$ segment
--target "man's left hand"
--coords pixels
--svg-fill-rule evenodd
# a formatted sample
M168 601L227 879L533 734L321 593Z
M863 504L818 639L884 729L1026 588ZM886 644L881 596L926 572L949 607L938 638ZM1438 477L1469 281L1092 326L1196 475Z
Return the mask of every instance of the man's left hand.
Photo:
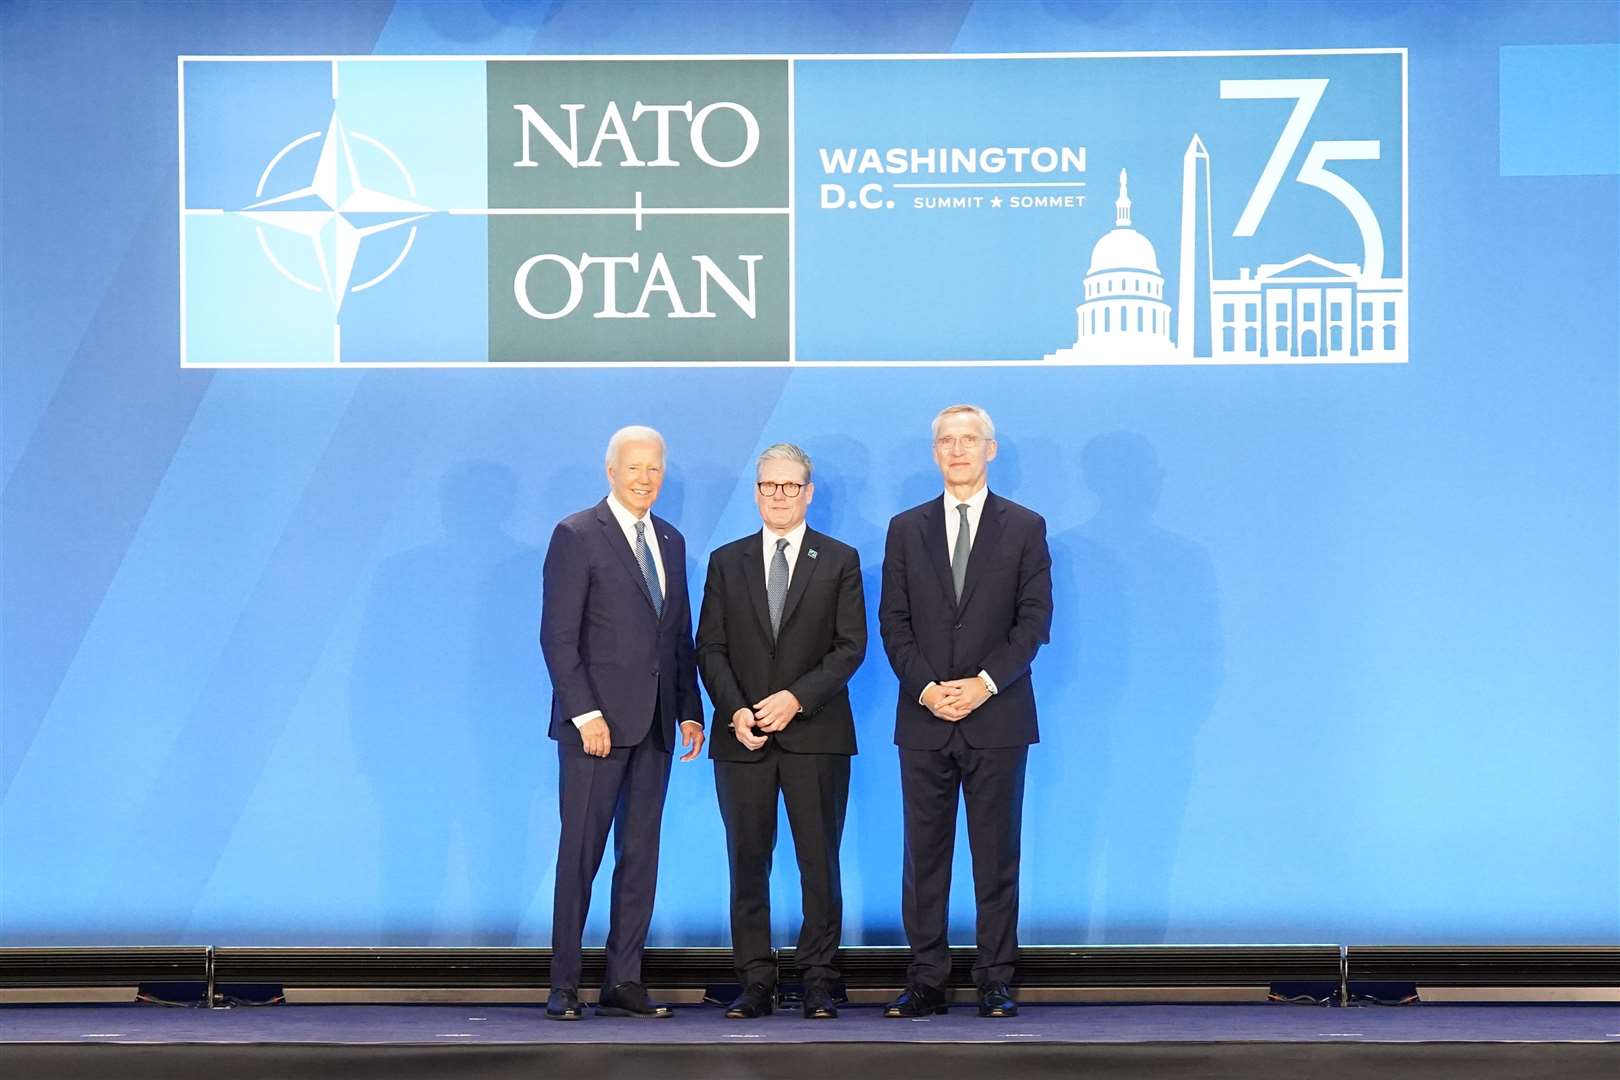
M702 724L694 721L683 721L680 726L683 746L688 748L687 752L680 757L679 761L686 762L697 758L704 744L705 736Z
M754 704L753 708L756 719L756 726L758 730L770 733L780 732L788 726L800 711L801 705L797 698L790 691L784 690L775 693Z
M943 685L954 690L957 695L953 703L962 710L964 715L975 710L990 697L989 690L982 678L974 676L968 678L946 681Z

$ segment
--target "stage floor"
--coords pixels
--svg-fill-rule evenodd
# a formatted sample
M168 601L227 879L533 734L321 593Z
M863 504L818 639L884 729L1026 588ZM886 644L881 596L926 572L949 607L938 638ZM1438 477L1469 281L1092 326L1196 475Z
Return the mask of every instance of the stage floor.
M928 1020L889 1020L878 1006L845 1006L838 1021L805 1022L795 1010L756 1021L731 1021L715 1006L678 1006L672 1019L657 1021L594 1017L575 1023L546 1022L540 1006L388 1005L292 1005L208 1010L129 1005L0 1007L0 1042L443 1044L452 1042L574 1044L626 1043L711 1044L723 1041L782 1043L828 1042L985 1043L1028 1041L1068 1043L1208 1042L1593 1042L1620 1045L1620 1005L1429 1005L1340 1008L1259 1004L1223 1005L1024 1006L1020 1017L1004 1021L980 1019L969 1004Z
M1620 1076L1620 1005L1444 1005L1332 1008L1276 1005L1027 1006L1016 1020L981 1020L969 1006L926 1020L886 1020L877 1006L846 1006L837 1022L809 1022L788 1011L754 1022L727 1021L717 1006L680 1006L668 1021L591 1018L577 1023L547 1022L538 1006L388 1005L299 1005L206 1010L137 1005L0 1007L0 1061L8 1075L35 1078L104 1075L109 1066L128 1076L530 1076L590 1074L592 1080L621 1075L673 1077L880 1075L886 1080L989 1068L995 1076L1142 1075L1233 1077L1322 1075L1579 1077Z

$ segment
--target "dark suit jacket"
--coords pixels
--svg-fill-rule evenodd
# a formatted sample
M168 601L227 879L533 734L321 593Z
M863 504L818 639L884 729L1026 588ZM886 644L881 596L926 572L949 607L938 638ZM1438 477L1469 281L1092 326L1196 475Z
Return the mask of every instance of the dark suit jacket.
M975 676L984 669L999 690L959 724L965 741L972 747L1014 747L1038 742L1036 704L1028 668L1040 646L1048 640L1053 610L1051 567L1044 520L1033 511L989 492L973 542L961 604L955 603L942 499L938 497L893 517L888 528L878 620L886 651L900 684L894 742L901 747L939 750L949 738L954 724L935 717L917 701L927 683Z
M865 606L858 554L852 547L808 528L790 582L777 641L771 639L761 531L718 548L710 557L698 630L698 662L702 679L716 710L710 743L710 755L718 760L747 761L761 757L768 750L748 751L729 728L732 714L782 689L793 692L804 712L770 739L786 752L855 754L857 741L846 685L864 657L867 640Z
M580 737L570 718L599 709L604 715L616 746L633 746L649 735L656 705L666 747L676 747L675 729L680 721L702 721L702 705L697 689L683 537L668 521L652 516L665 574L665 601L661 617L656 614L632 548L605 501L566 518L555 528L544 562L540 642L553 686L550 736L580 745Z

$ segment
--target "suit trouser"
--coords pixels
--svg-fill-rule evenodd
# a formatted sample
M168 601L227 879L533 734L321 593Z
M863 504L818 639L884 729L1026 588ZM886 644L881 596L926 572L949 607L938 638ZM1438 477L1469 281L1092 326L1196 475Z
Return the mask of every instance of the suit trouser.
M555 881L550 986L577 988L580 982L582 935L594 880L603 857L610 827L614 840L615 864L611 888L611 903L604 986L641 981L642 954L652 915L657 879L661 823L672 757L656 733L632 747L614 746L606 758L589 757L581 747L559 740L559 796L561 820Z
M1022 814L1027 747L975 748L967 745L958 726L940 750L899 749L904 810L904 864L902 918L913 955L908 974L912 984L943 989L949 977L948 904L955 840L959 790L964 795L976 899L976 957L972 973L976 986L1012 981L1017 952L1018 892Z
M741 983L776 984L776 968L771 949L769 879L778 823L778 791L785 803L800 876L803 918L797 946L796 965L808 983L837 980L836 955L841 935L842 905L839 852L848 799L851 760L848 755L785 752L772 743L761 760L744 762L715 760L716 787L726 831L731 887L731 926L735 968Z

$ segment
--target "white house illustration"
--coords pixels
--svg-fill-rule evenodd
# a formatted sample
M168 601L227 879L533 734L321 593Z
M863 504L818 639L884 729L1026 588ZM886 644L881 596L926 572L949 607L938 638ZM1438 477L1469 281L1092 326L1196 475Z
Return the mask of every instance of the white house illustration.
M1053 363L1094 364L1357 362L1404 362L1407 357L1407 300L1405 279L1383 277L1383 243L1378 221L1357 194L1353 211L1362 234L1364 265L1335 262L1308 252L1286 262L1240 268L1237 278L1215 278L1209 185L1210 157L1199 135L1192 136L1183 160L1178 311L1173 345L1170 334L1171 308L1164 300L1164 284L1152 242L1131 227L1126 173L1122 169L1115 227L1096 243L1084 282L1075 343L1046 356Z

